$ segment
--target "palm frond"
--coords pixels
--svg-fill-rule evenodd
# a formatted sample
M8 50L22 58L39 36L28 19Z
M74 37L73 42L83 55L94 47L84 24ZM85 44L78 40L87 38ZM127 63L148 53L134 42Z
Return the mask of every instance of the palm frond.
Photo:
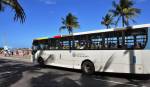
M109 12L104 16L106 17L102 17L102 19L101 24L107 26L105 27L110 28L110 24L111 25L115 24L113 22L113 15Z
M137 22L133 19L131 19L134 24L137 24Z
M74 22L74 27L75 29L80 28L79 22Z
M17 0L2 0L1 2L5 4L6 5L10 6L15 12L14 20L16 21L20 20L21 23L25 22L26 16L24 11L20 4L19 4Z
M116 28L121 17L120 15L117 19L117 21L115 22L115 26Z
M67 13L69 14L64 18L62 18L62 22L63 26L59 29L64 29L62 30L67 29L69 33L69 34L73 32L73 29L79 28L80 26L78 20L77 22L77 17L71 14L71 13Z
M118 5L114 0L112 3L112 5L115 9Z
M0 0L0 11L4 11L4 5Z
M59 28L59 32L61 32L61 31L66 29L66 26L62 26Z
M113 13L114 17L117 17L116 26L118 23L118 22L122 16L122 18L123 22L122 20L123 24L123 25L127 25L128 26L129 25L129 21L132 20L134 20L132 19L141 13L141 10L139 9L134 7L134 3L135 4L133 0L120 0L119 3L117 3L114 1L112 2L113 6L113 9L109 10L109 12Z
M65 25L66 25L66 20L64 18L60 18L62 19L62 24Z

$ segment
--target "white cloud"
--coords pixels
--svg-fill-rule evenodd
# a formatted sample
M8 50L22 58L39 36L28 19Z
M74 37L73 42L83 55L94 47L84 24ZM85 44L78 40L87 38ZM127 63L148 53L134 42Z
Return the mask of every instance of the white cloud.
M50 0L39 0L42 2L48 5L55 5L56 3L56 1Z

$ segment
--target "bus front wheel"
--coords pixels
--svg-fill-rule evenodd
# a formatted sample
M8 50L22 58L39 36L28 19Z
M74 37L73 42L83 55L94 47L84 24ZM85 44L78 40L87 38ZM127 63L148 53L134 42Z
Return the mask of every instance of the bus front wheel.
M44 59L40 57L39 57L37 61L39 65L43 67L44 65L45 67Z
M83 61L81 68L83 72L84 73L90 75L94 73L95 72L95 68L93 63L90 61L85 61L84 63Z

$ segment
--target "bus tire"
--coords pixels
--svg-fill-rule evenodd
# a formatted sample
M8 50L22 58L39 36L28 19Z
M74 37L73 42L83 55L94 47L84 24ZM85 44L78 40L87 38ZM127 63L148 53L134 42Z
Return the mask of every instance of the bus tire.
M44 59L41 57L39 57L37 61L40 66L43 67L45 66Z
M95 68L93 63L90 61L84 61L81 66L82 72L85 74L90 75L94 73L95 72Z

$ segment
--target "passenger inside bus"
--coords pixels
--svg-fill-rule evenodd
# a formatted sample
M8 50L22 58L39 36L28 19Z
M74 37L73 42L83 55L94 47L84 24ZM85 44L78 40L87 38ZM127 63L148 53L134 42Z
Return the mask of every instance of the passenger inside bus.
M80 49L85 49L85 45L83 44L81 44Z
M138 42L138 43L135 44L135 48L141 48L142 46L142 44Z

